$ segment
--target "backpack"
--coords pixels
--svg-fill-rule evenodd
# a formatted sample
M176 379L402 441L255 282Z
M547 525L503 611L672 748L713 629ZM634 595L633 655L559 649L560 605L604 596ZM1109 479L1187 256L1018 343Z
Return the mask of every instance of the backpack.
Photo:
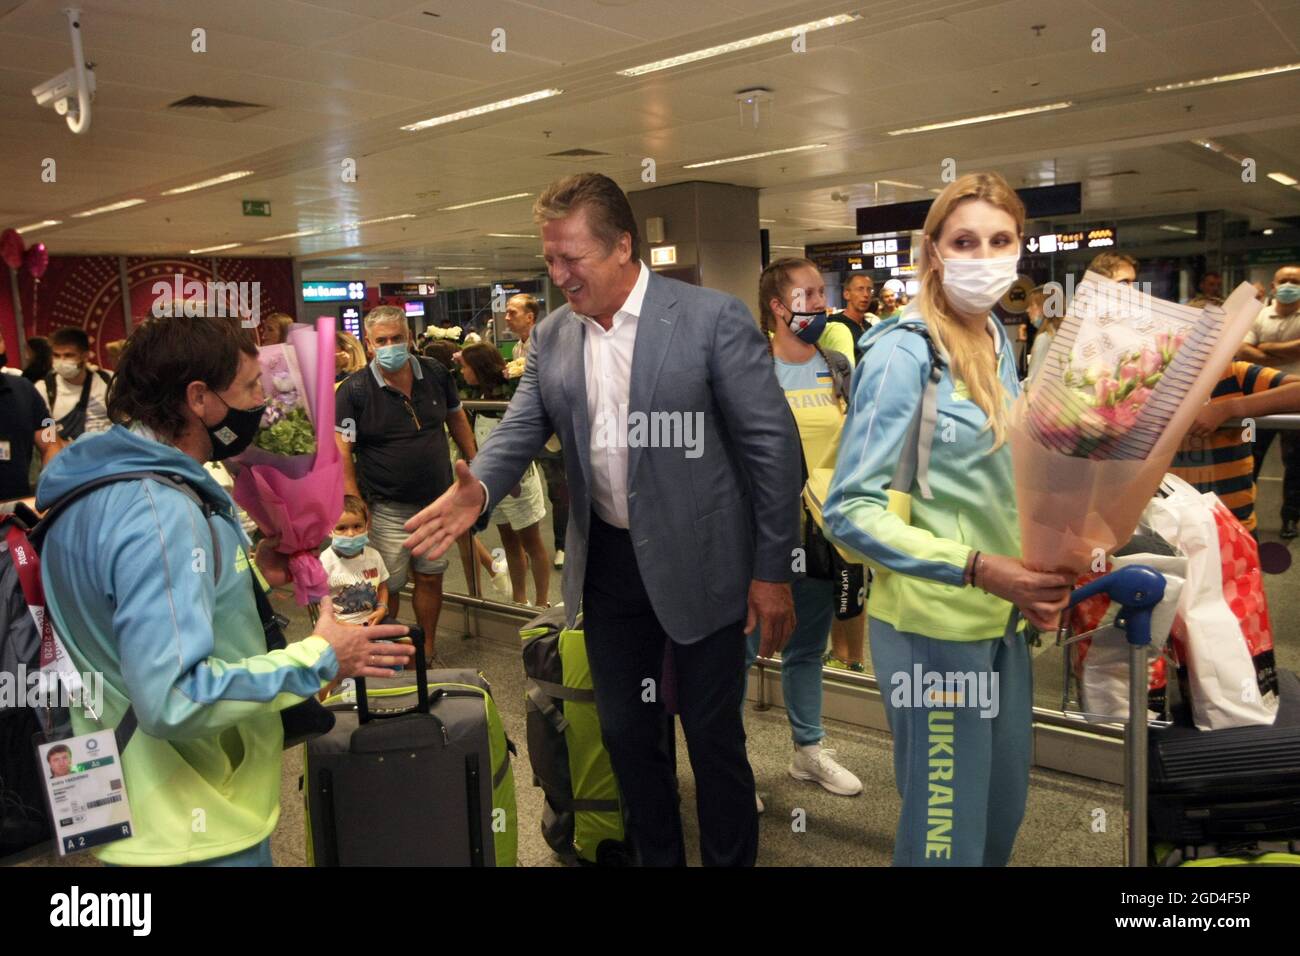
M929 354L929 368L921 402L912 419L895 472L889 487L892 500L896 491L900 497L909 496L914 482L924 498L932 498L928 480L928 466L937 420L938 384L948 363L922 322L899 320L898 327L920 336L925 340ZM805 481L803 498L809 513L819 527L824 528L823 510L833 472L831 468L815 468ZM846 561L861 560L860 556L844 554ZM910 523L910 513L905 519Z
M88 374L82 386L80 396L76 406L57 422L59 435L65 441L72 441L80 437L85 430L87 408L93 383L92 374ZM56 402L58 375L52 372L47 375L44 380L46 394L51 415ZM104 383L106 387L111 383L111 376L102 369L94 369L93 375L98 376Z
M566 627L564 606L545 610L520 630L525 676L527 739L534 784L544 790L541 831L548 845L566 862L624 866L629 859L621 794L601 733L581 617L573 630Z

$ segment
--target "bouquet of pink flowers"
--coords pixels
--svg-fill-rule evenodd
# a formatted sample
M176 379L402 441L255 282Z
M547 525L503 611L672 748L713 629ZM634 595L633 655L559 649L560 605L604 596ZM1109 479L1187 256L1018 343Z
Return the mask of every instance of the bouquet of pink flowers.
M1167 302L1089 272L1078 287L1042 366L1012 409L1009 430L1015 473L1023 557L1032 568L1084 572L1128 540L1200 407L1207 401L1251 325L1258 308L1252 288L1244 282L1222 306L1199 309Z
M1165 375L1186 338L1185 331L1155 333L1151 344L1121 354L1109 365L1093 365L1085 369L1069 365L1061 375L1061 383L1068 392L1065 400L1058 403L1043 401L1030 403L1028 414L1031 425L1045 444L1071 457L1099 459L1110 457L1117 443L1135 427L1146 404Z
M327 576L316 553L320 542L331 532L342 510L343 484L342 464L334 438L335 402L334 379L334 318L320 317L314 329L296 325L289 333L287 344L263 349L264 388L268 397L268 410L258 442L232 461L239 467L232 495L267 537L277 541L276 550L287 556L296 599L301 606L323 599L329 592Z
M315 451L315 437L303 377L294 346L287 344L260 347L258 359L262 367L262 382L267 401L267 408L254 443L259 447L276 454L286 455L305 454Z

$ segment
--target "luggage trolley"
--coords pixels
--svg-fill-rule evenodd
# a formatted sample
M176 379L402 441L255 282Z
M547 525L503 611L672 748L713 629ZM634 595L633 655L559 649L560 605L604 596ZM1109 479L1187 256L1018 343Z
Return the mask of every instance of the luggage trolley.
M1152 611L1163 599L1166 583L1162 574L1146 565L1130 565L1102 576L1072 591L1069 607L1103 592L1121 608L1112 626L1124 632L1129 645L1129 712L1125 727L1125 791L1128 815L1127 832L1127 866L1145 867L1148 859L1148 721L1147 717L1148 651L1151 640ZM1068 637L1068 627L1062 627L1057 634L1057 646L1063 648L1093 634L1096 630ZM1069 653L1065 653L1063 711L1067 709L1070 681Z

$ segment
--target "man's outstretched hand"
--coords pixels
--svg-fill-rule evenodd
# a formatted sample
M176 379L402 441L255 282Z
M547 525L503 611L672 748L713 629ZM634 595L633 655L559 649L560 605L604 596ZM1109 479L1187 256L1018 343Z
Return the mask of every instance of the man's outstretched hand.
M406 522L403 528L412 534L402 543L416 557L440 558L460 536L469 530L481 514L485 501L485 492L465 461L458 459L455 463L455 482L441 496Z

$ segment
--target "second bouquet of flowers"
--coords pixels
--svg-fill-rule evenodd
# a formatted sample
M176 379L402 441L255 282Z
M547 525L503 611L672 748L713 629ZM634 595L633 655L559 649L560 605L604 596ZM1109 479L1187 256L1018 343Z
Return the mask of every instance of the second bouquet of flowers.
M1024 560L1036 569L1085 571L1128 541L1200 407L1205 403L1249 329L1258 308L1251 285L1243 283L1222 306L1199 309L1171 303L1089 272L1076 290L1043 366L1013 407L1010 428Z

